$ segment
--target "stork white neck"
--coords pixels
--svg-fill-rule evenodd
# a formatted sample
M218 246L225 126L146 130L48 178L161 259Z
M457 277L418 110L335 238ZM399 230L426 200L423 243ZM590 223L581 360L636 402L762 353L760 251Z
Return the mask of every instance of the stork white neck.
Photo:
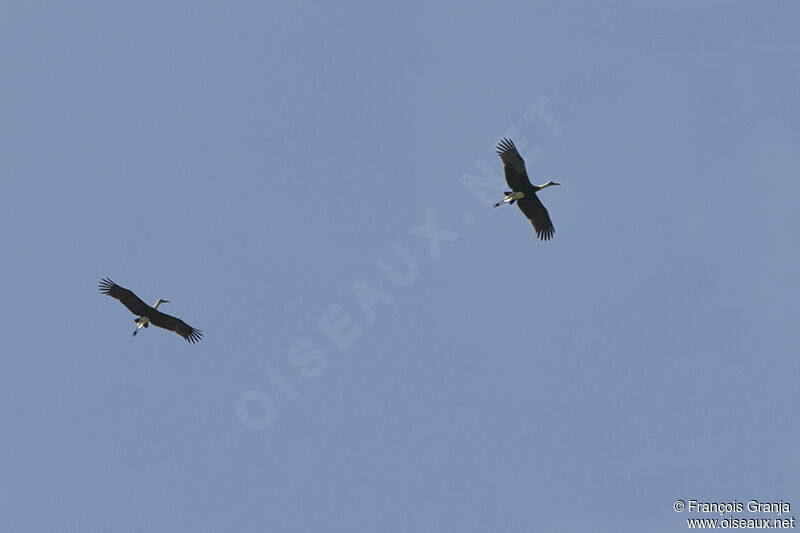
M548 187L551 186L557 185L561 185L560 183L552 181L548 181L547 183L543 183L545 184L539 186L535 186L537 191Z

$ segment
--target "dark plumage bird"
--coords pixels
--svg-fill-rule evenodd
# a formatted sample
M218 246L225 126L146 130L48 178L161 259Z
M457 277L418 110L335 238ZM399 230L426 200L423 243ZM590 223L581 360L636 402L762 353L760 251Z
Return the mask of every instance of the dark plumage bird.
M541 186L533 185L528 178L524 162L513 142L509 139L503 138L498 145L497 152L503 162L506 180L512 191L505 191L505 199L493 206L497 207L505 203L512 204L516 201L520 209L531 222L539 238L544 241L548 240L554 235L554 227L551 221L547 210L538 198L536 192L547 187L561 184L553 181L549 181Z
M160 304L170 302L159 298L153 307L149 306L139 298L131 291L116 284L106 277L100 281L99 286L102 293L117 299L134 314L138 316L135 320L137 326L133 333L134 337L142 327L147 328L151 322L154 325L174 332L181 336L191 343L198 342L203 336L201 331L193 328L181 320L158 310Z

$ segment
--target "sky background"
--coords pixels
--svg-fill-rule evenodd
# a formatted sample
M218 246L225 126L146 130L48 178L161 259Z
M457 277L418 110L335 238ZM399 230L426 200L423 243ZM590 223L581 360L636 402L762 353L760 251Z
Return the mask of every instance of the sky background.
M378 3L85 2L5 3L0 11L0 233L3 306L0 311L0 515L4 531L476 532L481 531L684 531L688 514L672 510L676 499L788 501L800 510L800 395L798 391L800 227L799 7L792 3L710 2ZM495 143L508 134L519 144L535 184L554 177L564 185L540 193L557 229L553 241L542 243L517 207L489 208L505 187ZM131 339L135 317L96 288L105 275L146 300L170 299L163 309L205 332L196 346L154 327ZM316 323L329 309L361 334L343 349ZM428 239L408 230L425 224L427 212L449 237L432 257ZM403 256L416 266L400 287L378 269L379 259L405 273ZM358 283L378 299L366 317L352 288ZM551 125L525 112L544 100ZM476 179L484 184L484 199L463 185Z

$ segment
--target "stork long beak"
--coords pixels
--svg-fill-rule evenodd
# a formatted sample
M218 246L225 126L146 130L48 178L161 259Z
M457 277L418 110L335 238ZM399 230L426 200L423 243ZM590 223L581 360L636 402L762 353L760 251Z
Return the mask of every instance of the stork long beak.
M172 303L168 300L162 300L162 303Z

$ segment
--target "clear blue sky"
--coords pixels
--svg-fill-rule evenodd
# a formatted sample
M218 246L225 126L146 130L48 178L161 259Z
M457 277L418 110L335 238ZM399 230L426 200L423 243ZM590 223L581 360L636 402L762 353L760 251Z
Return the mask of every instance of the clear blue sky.
M800 121L797 23L800 11L793 3L708 2L399 3L147 2L6 3L0 13L0 221L3 231L0 385L0 511L3 531L194 532L683 531L685 515L671 510L674 500L785 500L800 508L798 271L800 266ZM523 146L534 182L555 178L564 185L541 193L556 227L555 239L542 244L516 206L492 210L463 184L478 179L495 202L505 186L494 146L506 134ZM95 287L105 275L147 300L171 299L164 309L206 333L197 346L155 327L132 339L133 315ZM432 247L414 226L426 226L426 212L446 235ZM344 343L319 325L346 319ZM529 112L538 101L549 116Z

